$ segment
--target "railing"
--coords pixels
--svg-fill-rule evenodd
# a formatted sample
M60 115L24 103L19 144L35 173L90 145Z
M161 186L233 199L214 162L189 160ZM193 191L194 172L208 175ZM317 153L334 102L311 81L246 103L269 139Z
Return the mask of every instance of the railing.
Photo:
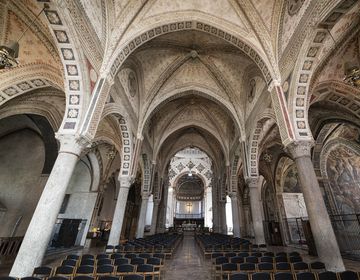
M289 238L288 242L291 244L303 246L306 245L306 239L302 223L302 220L307 218L299 217L297 218L289 218L285 219L285 224L287 225L288 237Z
M0 237L0 262L2 263L4 262L13 260L16 256L22 243L23 237Z
M175 216L175 218L180 219L202 219L204 217L203 214L204 213L196 214L182 214L176 213Z
M360 213L355 214L351 214L329 215L339 247L341 254L346 258L357 260L360 260ZM290 243L300 245L304 245L309 242L306 238L303 226L303 222L305 218L294 218L292 219L286 219L286 223L288 228L289 240Z
M333 226L333 227L338 243L341 254L346 257L353 259L360 260L360 214L359 213L355 214L329 215Z

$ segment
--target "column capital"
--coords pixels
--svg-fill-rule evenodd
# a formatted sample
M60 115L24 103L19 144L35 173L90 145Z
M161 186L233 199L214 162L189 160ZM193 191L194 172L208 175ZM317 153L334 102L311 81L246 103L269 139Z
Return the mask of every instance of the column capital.
M259 179L261 178L257 177L247 177L245 181L249 188L258 188L259 183Z
M312 140L308 140L306 141L294 141L285 146L285 150L291 155L294 160L298 158L307 157L311 157L311 149L314 145L314 141Z
M231 199L237 199L237 193L233 192L232 192L228 194Z
M148 200L150 196L150 193L146 192L143 192L142 195L142 200Z
M120 188L130 188L131 182L132 180L130 176L119 176L118 179L120 183Z
M271 92L275 86L281 86L281 80L278 80L274 79L270 84L268 87L268 91Z
M81 152L86 148L91 146L91 143L84 138L78 135L70 134L64 134L56 133L55 135L56 139L58 139L60 143L60 146L59 153L68 153L73 154L77 156L80 156Z

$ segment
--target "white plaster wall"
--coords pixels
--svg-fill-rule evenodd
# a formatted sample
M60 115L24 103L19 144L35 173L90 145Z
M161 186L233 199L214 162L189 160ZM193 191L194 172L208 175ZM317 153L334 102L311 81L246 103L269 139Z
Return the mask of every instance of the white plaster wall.
M146 214L146 218L145 225L151 225L152 220L153 208L154 203L153 200L153 195L150 195L148 202Z
M233 225L232 208L232 204L231 200L229 196L226 196L226 204L225 208L226 214L226 222L228 230L228 234L233 233Z
M303 194L301 193L285 193L281 194L283 195L284 206L287 218L306 217L308 216L306 206L304 200Z
M0 139L0 201L6 206L8 210L1 218L0 237L8 237L13 233L14 236L23 236L25 233L43 189L46 181L41 179L41 174L45 159L45 150L43 142L39 135L29 129L25 129L6 136ZM15 225L19 221L16 231L13 232Z

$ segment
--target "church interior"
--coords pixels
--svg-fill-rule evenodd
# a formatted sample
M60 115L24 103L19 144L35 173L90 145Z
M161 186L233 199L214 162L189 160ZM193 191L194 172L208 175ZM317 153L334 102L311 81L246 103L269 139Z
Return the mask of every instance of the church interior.
M360 0L22 0L0 0L0 280L136 280L140 279L317 280L360 280Z

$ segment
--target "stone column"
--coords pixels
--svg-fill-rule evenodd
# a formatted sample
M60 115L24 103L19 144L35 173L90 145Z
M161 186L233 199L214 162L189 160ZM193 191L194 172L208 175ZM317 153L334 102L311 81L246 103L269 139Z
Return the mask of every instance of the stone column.
M240 237L242 237L246 235L246 233L245 218L244 211L243 202L241 196L238 201L239 209L240 228Z
M235 237L239 237L241 236L240 231L240 216L238 202L238 198L236 193L231 193L229 195L231 199L232 212L233 224L233 236Z
M144 193L143 192L141 205L139 218L137 230L136 234L136 238L143 238L144 236L144 232L146 217L147 208L149 199L149 195L148 193Z
M218 220L219 215L218 206L218 201L217 203L213 197L212 212L212 220L213 224L212 229L214 233L220 233L219 224L219 218Z
M251 213L252 215L253 228L255 237L255 243L258 244L264 244L265 240L263 224L261 210L261 206L259 188L259 178L257 177L255 178L249 178L247 179L247 183L249 188Z
M168 203L169 210L166 215L168 220L169 220L169 227L173 227L174 225L173 220L174 222L174 216L175 198L174 189L170 186L169 186Z
M31 276L34 268L40 266L50 240L54 225L61 207L67 188L80 154L85 145L80 144L79 139L72 135L60 135L56 137L60 140L60 149L52 170L40 198L25 235L19 251L10 273L10 276L19 278L24 277Z
M213 207L212 190L211 186L207 187L205 194L205 201L204 210L204 214L205 224L204 222L205 227L209 227L209 228L213 227L213 217L210 215L212 215L214 210ZM210 213L209 209L213 209L212 210Z
M168 196L168 192L169 188L166 183L165 185L164 183L164 190L163 197L162 206L160 209L161 212L159 213L158 218L158 232L160 233L164 233L166 230L166 219L167 205L168 199L167 201Z
M118 245L120 240L125 211L130 185L130 177L126 176L127 177L120 176L119 179L120 183L120 187L118 195L116 204L113 218L112 225L108 241L108 245L110 245L114 246Z
M154 203L153 210L151 226L150 231L150 235L154 235L156 233L157 221L157 220L159 209L160 200L158 199L154 199Z
M227 231L226 214L226 201L220 201L219 204L219 211L220 217L219 215L220 229L222 234L226 234L228 233Z
M335 271L336 272L345 270L342 258L326 207L323 198L311 159L311 148L314 142L307 141L291 142L286 148L294 160L297 168L300 184L301 185L312 231L318 255L321 261L325 263L327 270Z

